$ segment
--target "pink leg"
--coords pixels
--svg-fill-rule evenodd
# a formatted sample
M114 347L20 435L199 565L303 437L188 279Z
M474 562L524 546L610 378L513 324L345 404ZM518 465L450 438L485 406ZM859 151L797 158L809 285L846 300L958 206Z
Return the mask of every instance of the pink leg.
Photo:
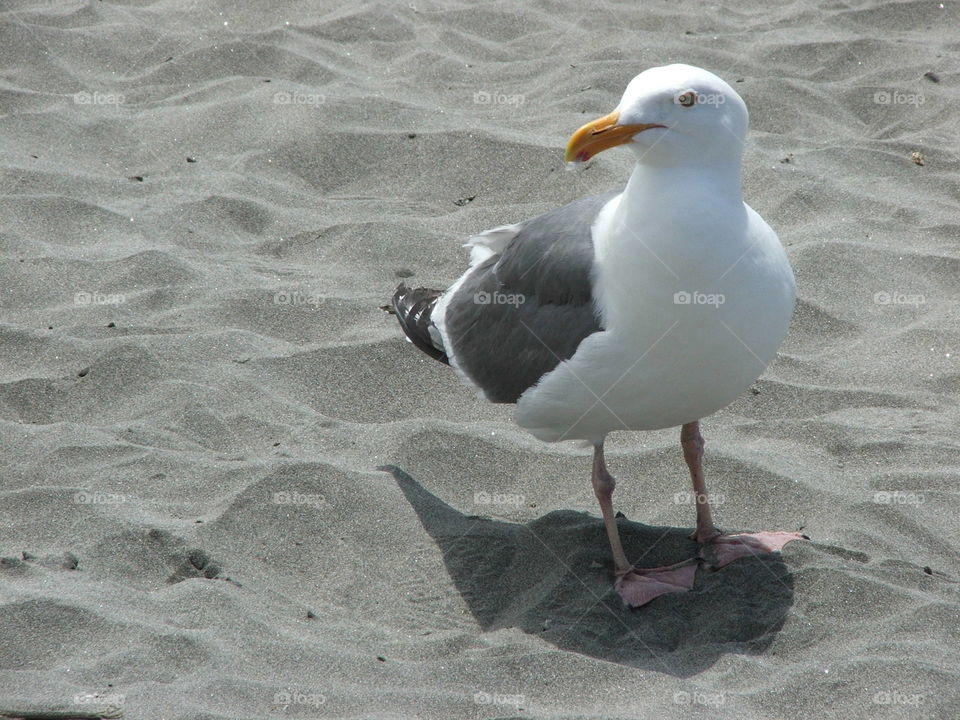
M644 569L633 568L626 558L619 535L612 504L612 496L616 482L606 469L602 443L595 447L592 480L595 493L598 500L612 551L617 579L615 583L615 588L626 605L635 607L643 605L663 594L689 590L693 585L697 565L689 562L667 567Z
M801 534L781 531L723 535L713 523L704 477L703 462L704 441L699 430L699 421L682 425L681 434L681 444L685 460L690 471L697 510L697 528L690 537L703 545L708 545L713 567L720 568L740 558L766 554L778 551L788 542L804 538ZM700 555L704 555L703 548Z
M703 459L705 443L699 430L699 422L695 421L681 426L681 444L685 460L690 472L696 508L697 520L696 530L691 534L691 538L700 543L710 542L721 534L713 523L703 471Z

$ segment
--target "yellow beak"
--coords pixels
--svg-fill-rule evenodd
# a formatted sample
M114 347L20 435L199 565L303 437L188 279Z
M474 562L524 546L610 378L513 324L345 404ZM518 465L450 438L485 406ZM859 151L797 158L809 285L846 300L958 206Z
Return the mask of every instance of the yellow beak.
M658 124L640 124L618 125L619 112L615 110L609 114L584 125L572 135L566 146L565 162L585 162L595 155L609 148L629 142L638 133L651 128L666 126Z

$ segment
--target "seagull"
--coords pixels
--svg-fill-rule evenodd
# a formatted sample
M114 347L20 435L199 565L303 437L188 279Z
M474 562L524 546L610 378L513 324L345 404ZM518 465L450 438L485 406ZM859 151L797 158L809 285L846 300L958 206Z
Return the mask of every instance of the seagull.
M714 523L703 471L704 444L699 421L728 405L749 388L771 362L787 332L795 303L795 281L788 258L774 230L742 199L741 164L748 123L747 105L729 84L708 71L684 63L646 69L628 84L615 110L579 128L567 142L565 161L580 164L611 148L622 145L634 153L635 164L625 187L576 201L522 222L494 228L469 239L469 269L445 291L398 286L391 305L408 340L428 355L453 367L460 377L494 403L514 403L516 423L544 442L583 440L593 445L592 483L613 554L616 590L627 606L638 607L663 594L689 590L703 560L718 568L743 557L775 552L802 535L788 531L723 534ZM690 472L697 525L691 536L701 547L697 557L669 567L643 568L631 564L624 553L612 502L616 481L605 466L604 441L609 432L653 430L679 426L682 454Z

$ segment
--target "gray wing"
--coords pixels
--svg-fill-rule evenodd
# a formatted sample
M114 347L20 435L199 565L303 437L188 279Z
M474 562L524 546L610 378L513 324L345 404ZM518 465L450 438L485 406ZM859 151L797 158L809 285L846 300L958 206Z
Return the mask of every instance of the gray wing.
M601 328L593 302L591 273L594 261L591 227L603 206L622 191L611 191L571 203L520 224L518 232L500 253L492 256L472 269L450 300L444 319L454 361L484 392L492 402L515 403L520 395L561 362L572 357L582 340Z

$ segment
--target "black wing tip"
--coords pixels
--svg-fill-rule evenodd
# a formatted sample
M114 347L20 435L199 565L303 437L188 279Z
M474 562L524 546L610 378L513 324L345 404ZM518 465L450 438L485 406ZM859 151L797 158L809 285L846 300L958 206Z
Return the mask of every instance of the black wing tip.
M429 332L430 316L437 299L444 291L425 288L410 288L402 281L395 291L392 300L392 306L403 331L415 346L429 356L448 365L450 360L444 351L434 346Z

